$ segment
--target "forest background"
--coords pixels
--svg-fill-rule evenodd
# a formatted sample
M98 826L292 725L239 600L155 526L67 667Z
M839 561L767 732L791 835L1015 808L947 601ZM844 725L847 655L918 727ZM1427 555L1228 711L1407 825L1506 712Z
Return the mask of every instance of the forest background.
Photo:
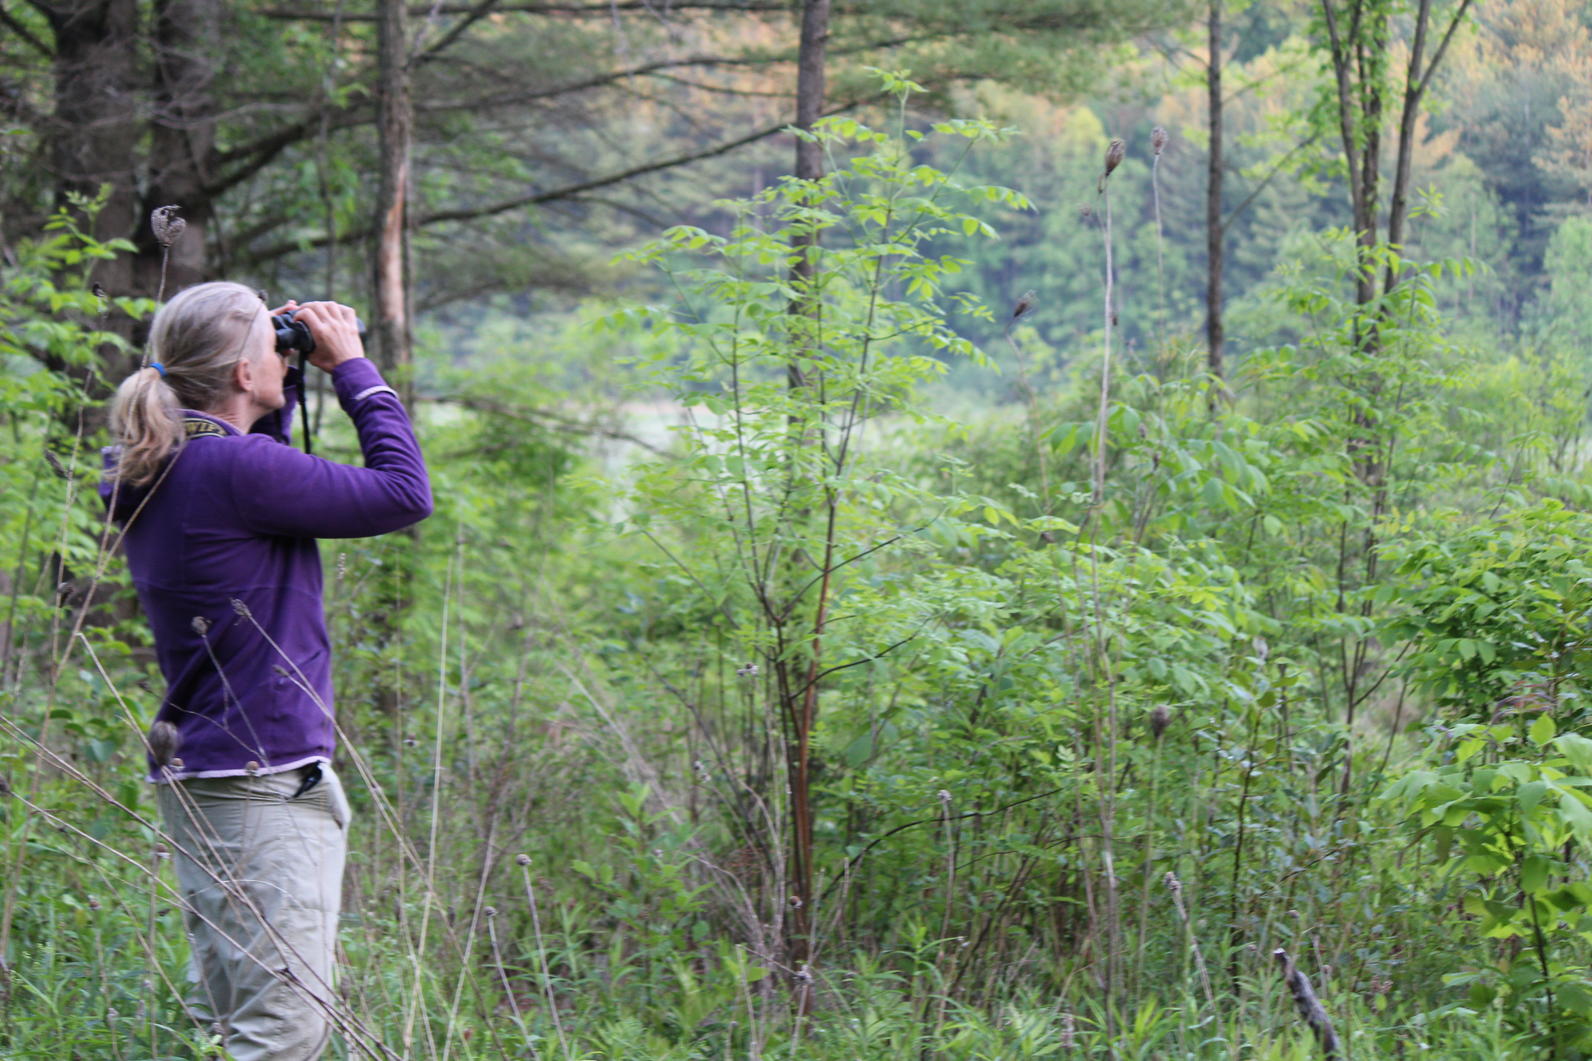
M239 279L279 299L329 296L361 307L374 355L410 398L434 477L438 512L412 535L325 544L344 774L355 780L337 1056L427 1058L1583 1057L1592 1049L1592 719L1581 688L1592 598L1586 420L1592 370L1592 10L1566 0L1337 0L1183 4L1082 0L549 0L427 4L189 0L0 0L0 591L0 1057L166 1058L216 1053L182 1015L185 950L168 855L141 775L162 681L94 490L107 393L133 366L156 299L200 279ZM309 403L317 453L357 461L354 439L322 390ZM1308 975L1332 1028L1300 1020L1291 973Z

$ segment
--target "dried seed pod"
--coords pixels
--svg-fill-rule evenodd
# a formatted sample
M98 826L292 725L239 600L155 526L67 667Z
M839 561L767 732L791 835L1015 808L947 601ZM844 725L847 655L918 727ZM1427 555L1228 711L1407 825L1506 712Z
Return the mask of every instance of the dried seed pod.
M1036 300L1036 293L1032 290L1028 290L1015 302L1011 315L1010 320L1014 322L1032 310Z
M1152 129L1150 141L1154 155L1158 158L1169 141L1169 134L1165 128L1158 125Z
M150 219L151 228L157 242L164 248L169 248L180 238L186 227L186 221L177 215L177 211L181 209L180 205L172 204L156 208L151 214Z
M1125 157L1125 142L1119 138L1113 138L1110 142L1106 153L1104 174L1108 176L1118 167Z
M151 726L148 737L149 750L156 767L161 768L171 765L180 744L180 735L174 724L165 720L159 720Z
M1119 138L1113 138L1110 142L1106 153L1103 172L1097 185L1097 191L1103 192L1107 180L1111 174L1121 163L1125 156L1125 142Z

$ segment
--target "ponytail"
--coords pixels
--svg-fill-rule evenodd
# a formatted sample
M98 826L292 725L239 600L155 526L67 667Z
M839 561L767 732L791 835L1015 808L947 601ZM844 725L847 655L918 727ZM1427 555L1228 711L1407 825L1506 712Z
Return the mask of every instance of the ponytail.
M270 326L260 298L250 289L234 282L209 282L185 289L160 308L152 322L149 343L150 362L123 381L111 402L110 427L122 448L115 475L120 482L139 486L154 480L166 460L181 448L185 440L181 420L181 409L211 410L227 397L235 364L243 357L252 331Z
M151 365L139 369L121 383L113 399L110 410L110 429L121 442L121 451L116 468L116 476L121 482L135 486L145 484L154 479L165 459L179 449L183 440L178 397L157 369Z

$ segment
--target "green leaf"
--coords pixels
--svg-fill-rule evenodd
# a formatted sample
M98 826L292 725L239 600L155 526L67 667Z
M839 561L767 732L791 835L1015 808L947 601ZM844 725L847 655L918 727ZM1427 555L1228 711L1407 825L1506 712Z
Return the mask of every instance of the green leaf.
M1559 806L1563 819L1576 835L1578 839L1585 841L1592 836L1592 811L1572 792L1563 792L1560 797Z
M1544 712L1529 726L1528 735L1531 741L1540 746L1545 745L1552 740L1557 732L1557 728L1552 716Z
M1582 776L1592 776L1592 740L1573 733L1567 733L1557 737L1554 742L1558 749L1575 767Z
M1517 792L1517 799L1519 803L1522 817L1528 817L1541 801L1548 789L1548 782L1541 780L1536 780L1520 786Z
M1544 890L1547 882L1550 863L1548 859L1539 854L1530 854L1524 860L1521 867L1521 888L1529 894L1538 894Z

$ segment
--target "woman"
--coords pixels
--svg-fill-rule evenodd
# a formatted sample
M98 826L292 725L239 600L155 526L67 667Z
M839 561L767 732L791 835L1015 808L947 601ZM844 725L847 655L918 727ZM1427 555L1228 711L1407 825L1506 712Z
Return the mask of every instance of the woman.
M101 491L124 532L125 551L167 686L151 746L151 775L186 903L185 917L193 952L191 1007L197 1020L217 1026L236 1061L315 1059L330 1036L333 964L349 809L331 762L335 742L329 649L316 538L379 535L414 523L431 513L430 482L410 424L397 395L365 358L353 310L327 301L269 309L242 284L208 283L184 290L162 307L152 322L148 363L119 386L110 420L121 445L109 453ZM340 402L356 426L366 466L338 465L287 446L299 380L277 348L271 315L293 312L315 338L310 363L330 374Z

